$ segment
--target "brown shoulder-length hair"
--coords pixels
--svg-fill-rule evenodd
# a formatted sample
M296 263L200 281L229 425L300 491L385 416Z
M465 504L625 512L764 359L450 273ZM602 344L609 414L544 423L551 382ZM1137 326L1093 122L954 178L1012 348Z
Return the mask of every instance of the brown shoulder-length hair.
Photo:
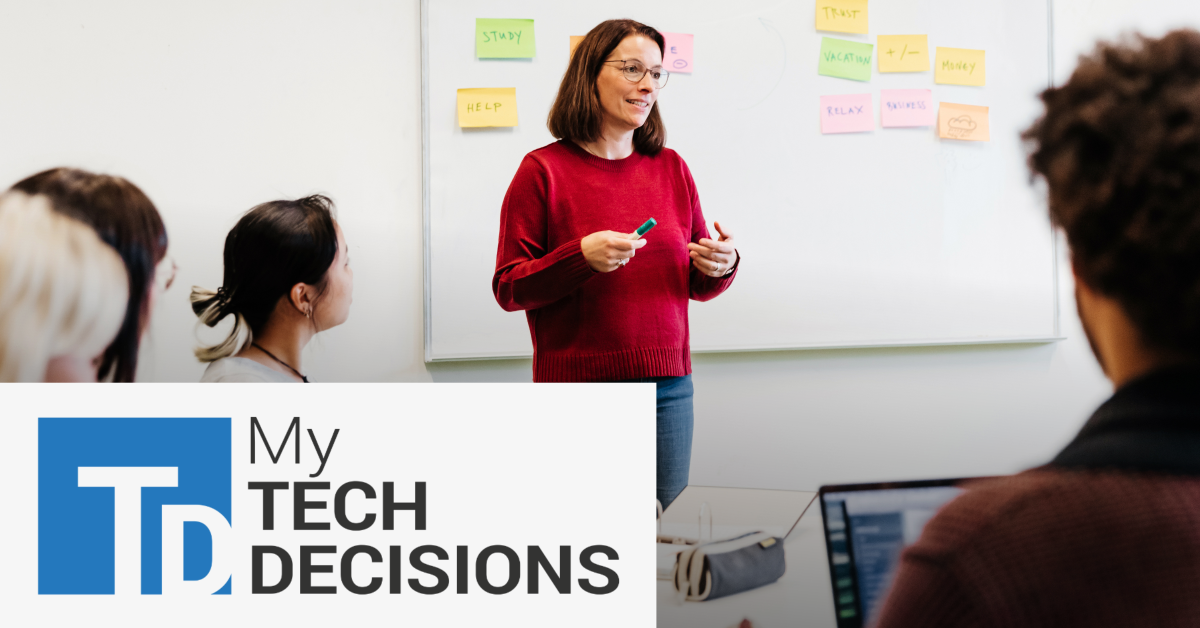
M104 352L98 373L101 379L117 382L134 382L141 336L149 316L149 296L157 264L164 259L168 244L167 234L159 212L142 190L122 177L97 174L74 168L54 168L31 176L15 184L12 189L32 196L42 195L48 198L54 210L91 226L103 241L115 249L125 264L129 281L128 302L123 323L114 341Z
M656 42L661 52L665 50L664 38L656 29L629 18L604 21L592 29L574 51L548 117L547 125L552 135L557 139L580 142L593 142L601 137L602 106L596 88L597 79L605 60L627 36L642 35ZM655 155L665 146L666 132L655 101L644 124L633 133L634 150L646 155Z

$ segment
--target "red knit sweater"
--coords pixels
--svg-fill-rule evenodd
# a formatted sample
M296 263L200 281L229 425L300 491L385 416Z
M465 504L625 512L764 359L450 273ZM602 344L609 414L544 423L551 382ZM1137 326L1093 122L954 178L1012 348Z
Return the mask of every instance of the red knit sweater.
M691 373L687 300L705 301L716 297L730 285L737 271L723 278L709 278L692 267L686 244L709 237L693 179L684 161L669 148L652 157L635 152L623 160L607 160L591 155L571 142L559 141L529 153L522 162L503 201L493 293L506 311L525 310L534 346L533 377L536 382L610 381L646 377L679 376ZM659 224L644 237L648 241L625 266L609 273L597 273L590 268L579 244L584 237L598 231L631 232L652 216Z

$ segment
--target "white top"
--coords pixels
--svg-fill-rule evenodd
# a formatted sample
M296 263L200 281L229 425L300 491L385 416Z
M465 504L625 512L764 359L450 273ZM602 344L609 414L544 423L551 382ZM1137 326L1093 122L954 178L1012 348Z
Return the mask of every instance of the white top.
M200 381L202 383L300 383L293 378L247 358L229 357L220 359L210 363Z

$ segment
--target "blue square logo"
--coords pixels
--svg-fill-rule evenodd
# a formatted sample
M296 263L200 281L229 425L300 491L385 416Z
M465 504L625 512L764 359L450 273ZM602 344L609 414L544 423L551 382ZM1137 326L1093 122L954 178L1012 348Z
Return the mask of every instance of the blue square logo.
M38 594L230 594L233 563L231 496L231 418L40 418L38 428Z

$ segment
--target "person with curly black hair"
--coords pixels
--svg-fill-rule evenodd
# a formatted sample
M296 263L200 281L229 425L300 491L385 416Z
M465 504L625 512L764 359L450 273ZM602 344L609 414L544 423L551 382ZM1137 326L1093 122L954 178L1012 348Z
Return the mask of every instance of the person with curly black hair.
M1049 464L1006 478L979 483L942 509L906 551L876 626L1089 626L1200 626L1200 32L1181 29L1158 39L1140 37L1118 44L1102 43L1080 62L1067 84L1044 91L1045 114L1023 136L1030 145L1029 168L1048 185L1050 218L1069 243L1079 314L1093 351L1116 391L1087 422L1074 440Z

